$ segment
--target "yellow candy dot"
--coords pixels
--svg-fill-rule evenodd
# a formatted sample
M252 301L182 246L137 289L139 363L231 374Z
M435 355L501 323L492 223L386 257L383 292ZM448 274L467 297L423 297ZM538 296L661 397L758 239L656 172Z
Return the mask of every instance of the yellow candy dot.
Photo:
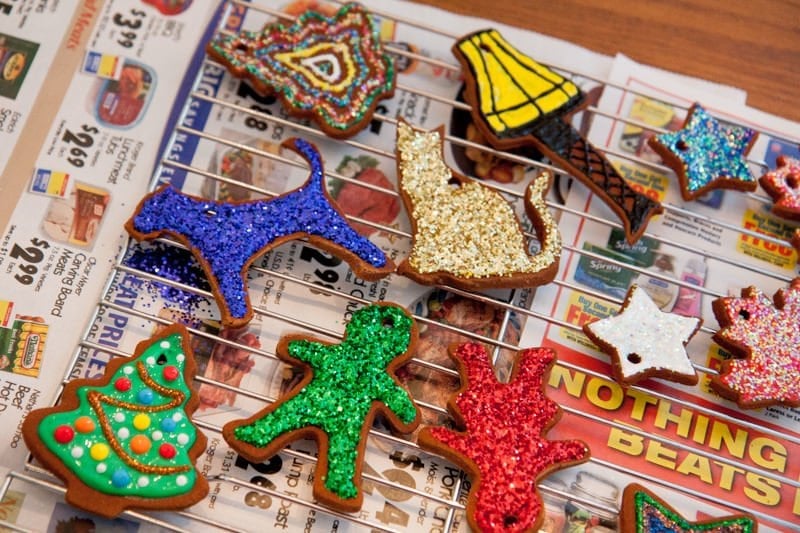
M95 428L95 423L90 417L86 416L81 416L75 420L75 428L78 432L83 433L87 433L93 431Z
M150 425L151 421L149 416L145 414L141 413L135 416L133 420L133 424L136 429L141 431L147 429Z
M130 444L130 448L133 453L140 454L146 453L151 447L151 442L147 436L141 435L136 435L131 439Z
M109 446L104 443L95 443L90 449L90 454L91 458L97 461L101 461L107 458L109 454Z

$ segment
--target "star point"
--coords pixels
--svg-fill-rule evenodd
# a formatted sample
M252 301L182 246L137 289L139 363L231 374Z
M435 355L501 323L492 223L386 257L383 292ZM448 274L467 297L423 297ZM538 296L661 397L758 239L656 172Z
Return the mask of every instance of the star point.
M648 377L657 377L689 385L697 384L698 377L684 348L703 322L700 318L682 316L661 311L641 286L633 285L629 290L620 312L616 315L585 324L583 328L586 335L604 352L611 356L615 380L621 383L630 385Z

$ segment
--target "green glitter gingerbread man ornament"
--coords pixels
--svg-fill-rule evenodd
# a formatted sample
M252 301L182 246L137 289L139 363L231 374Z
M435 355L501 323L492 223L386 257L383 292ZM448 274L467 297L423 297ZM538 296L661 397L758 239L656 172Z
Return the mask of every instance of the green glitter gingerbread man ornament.
M313 488L314 496L320 503L345 512L355 512L361 508L363 497L360 487L364 452L368 433L376 413L380 412L394 429L404 433L413 431L419 423L419 413L408 392L400 386L394 374L395 370L409 360L418 338L417 328L412 318L404 309L392 304L373 304L355 312L346 328L344 340L338 345L294 335L283 337L276 348L277 355L291 365L302 363L306 371L302 381L283 397L248 419L229 422L223 429L223 437L238 453L251 462L263 462L297 439L314 438L320 447Z

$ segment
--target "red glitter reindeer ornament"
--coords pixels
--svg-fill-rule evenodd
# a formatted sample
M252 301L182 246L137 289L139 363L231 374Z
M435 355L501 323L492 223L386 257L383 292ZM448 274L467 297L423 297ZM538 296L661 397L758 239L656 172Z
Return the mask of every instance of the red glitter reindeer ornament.
M795 278L788 287L778 291L771 300L755 287L742 288L741 298L729 297L716 299L712 305L714 313L721 328L713 337L716 342L739 358L723 362L719 375L712 377L711 387L722 396L737 402L741 408L757 408L777 404L800 407L800 330L797 325L800 320L800 278Z
M483 533L537 531L543 519L543 505L537 489L538 480L552 471L588 460L589 451L585 443L578 440L548 440L545 436L550 427L557 421L561 413L557 404L544 395L544 380L555 359L555 352L546 348L531 348L520 351L508 383L499 382L495 376L489 356L482 344L466 343L451 349L451 356L459 365L464 386L449 400L448 407L458 425L465 428L464 433L441 427L425 427L419 437L420 445L447 457L472 475L475 482L468 498L467 517L472 528Z

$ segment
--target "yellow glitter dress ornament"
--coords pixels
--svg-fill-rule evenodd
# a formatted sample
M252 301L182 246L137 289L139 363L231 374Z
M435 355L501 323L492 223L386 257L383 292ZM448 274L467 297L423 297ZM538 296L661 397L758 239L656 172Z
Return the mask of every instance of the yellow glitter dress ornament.
M398 272L424 285L445 284L466 290L478 290L490 288L516 288L542 285L551 282L557 273L561 249L561 238L556 223L547 209L543 199L551 180L550 173L540 173L528 187L525 197L525 207L542 247L534 257L527 252L526 240L513 209L500 194L484 185L453 172L443 161L443 127L427 132L417 131L400 118L397 131L397 161L400 192L411 221L413 242L410 256L399 265Z

